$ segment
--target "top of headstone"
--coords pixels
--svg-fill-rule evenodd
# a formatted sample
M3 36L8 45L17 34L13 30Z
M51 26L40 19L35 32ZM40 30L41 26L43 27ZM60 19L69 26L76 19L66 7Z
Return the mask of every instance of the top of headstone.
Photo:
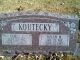
M79 19L77 15L70 15L58 13L45 12L39 11L41 12L36 12L29 11L25 12L20 12L8 13L1 13L0 15L0 19L3 18L13 17L20 16L29 15L27 16L33 15L35 15L40 16L38 15L42 16L40 15L45 16L50 16L60 18L71 19L78 20Z

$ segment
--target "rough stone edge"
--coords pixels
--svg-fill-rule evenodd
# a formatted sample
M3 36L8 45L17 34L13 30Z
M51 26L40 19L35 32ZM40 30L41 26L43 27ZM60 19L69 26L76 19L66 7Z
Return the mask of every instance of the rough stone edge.
M37 12L28 11L26 12L20 12L8 13L1 13L0 15L0 19L3 18L12 17L25 15L36 15L49 16L61 18L69 19L73 19L78 20L79 19L77 15L70 15L57 13L45 12L41 12L43 11Z

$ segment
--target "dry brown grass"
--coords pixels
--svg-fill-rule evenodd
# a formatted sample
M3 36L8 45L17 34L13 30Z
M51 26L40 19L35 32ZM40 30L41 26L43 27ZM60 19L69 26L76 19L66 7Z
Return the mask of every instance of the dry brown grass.
M6 13L11 12L16 12L17 10L17 8L21 7L19 6L23 7L23 11L29 11L27 10L34 11L46 11L53 12L66 13L73 13L80 12L80 6L79 8L80 4L80 0L65 0L67 1L63 0L0 0L0 12Z

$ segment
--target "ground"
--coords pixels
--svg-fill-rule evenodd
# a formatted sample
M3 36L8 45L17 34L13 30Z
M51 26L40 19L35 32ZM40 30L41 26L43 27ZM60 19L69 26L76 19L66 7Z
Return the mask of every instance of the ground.
M29 11L27 10L34 11L46 11L53 12L66 13L72 13L70 14L74 13L72 14L80 12L80 0L65 0L67 1L63 0L0 0L0 12L4 13L5 12L16 12L17 11L17 7L18 8L21 6L22 7L24 11Z

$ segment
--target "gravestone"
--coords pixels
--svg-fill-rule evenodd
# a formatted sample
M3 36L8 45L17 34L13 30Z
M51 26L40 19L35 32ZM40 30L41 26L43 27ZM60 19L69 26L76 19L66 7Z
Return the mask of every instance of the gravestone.
M41 12L20 12L16 13L2 14L0 16L0 49L5 50L9 50L14 51L18 50L23 51L38 51L36 52L43 51L41 52L47 51L45 52L54 51L75 51L76 44L77 40L77 36L78 24L78 18L77 16L67 15L57 13Z

